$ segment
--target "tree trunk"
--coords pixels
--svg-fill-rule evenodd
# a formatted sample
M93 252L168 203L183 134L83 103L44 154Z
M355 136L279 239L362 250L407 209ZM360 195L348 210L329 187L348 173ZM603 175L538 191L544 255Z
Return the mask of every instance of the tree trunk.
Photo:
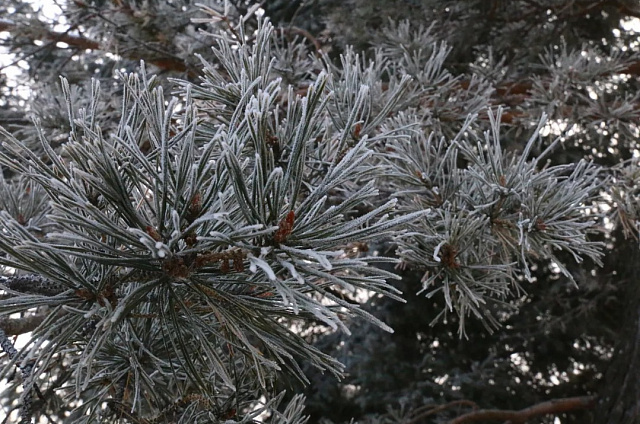
M610 365L606 373L604 386L600 394L600 399L597 409L595 423L602 424L640 424L640 271L640 252L636 242L630 243L629 249L621 250L631 252L629 257L621 258L621 268L627 268L620 272L623 285L621 296L625 296L628 299L620 333L620 338Z

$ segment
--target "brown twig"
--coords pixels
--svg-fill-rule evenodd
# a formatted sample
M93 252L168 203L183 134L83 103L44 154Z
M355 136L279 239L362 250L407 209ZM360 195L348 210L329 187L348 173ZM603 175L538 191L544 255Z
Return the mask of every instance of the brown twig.
M276 31L278 33L289 33L299 35L303 37L309 41L314 47L316 51L316 55L321 55L323 50L321 45L319 41L309 32L301 28L290 26L292 27L285 27L277 28Z
M597 396L581 396L577 397L555 399L543 402L523 409L518 411L512 410L497 410L497 409L473 411L460 416L450 421L449 424L463 424L490 420L507 422L510 424L524 424L532 418L550 414L557 414L561 413L592 408L596 404Z
M457 400L441 405L434 405L424 406L413 411L412 417L407 424L418 424L422 420L427 417L457 406L467 406L476 410L479 408L475 402L467 400Z
M623 14L637 18L640 18L640 9L634 9L629 6L626 5L619 1L614 1L613 4Z
M20 30L23 36L28 30L28 34L35 40L43 40L58 42L64 42L70 46L77 47L81 49L100 49L100 46L98 42L82 37L77 36L66 33L60 33L41 28L32 28L26 29L9 20L0 20L0 32L6 31L12 33L14 33Z
M47 41L53 43L62 42L80 50L97 50L106 51L112 53L119 53L121 56L126 53L122 51L112 51L107 46L102 44L97 41L80 36L52 31L45 28L23 27L10 20L0 19L0 32L6 31L10 33L14 36L18 34L28 37L33 40ZM143 59L148 63L152 64L163 70L181 72L194 72L189 68L185 62L173 56L168 57L147 59L136 56L135 60Z
M0 317L0 327L8 336L23 334L35 330L44 320L48 315L48 313L40 313L38 314L30 315L18 318Z

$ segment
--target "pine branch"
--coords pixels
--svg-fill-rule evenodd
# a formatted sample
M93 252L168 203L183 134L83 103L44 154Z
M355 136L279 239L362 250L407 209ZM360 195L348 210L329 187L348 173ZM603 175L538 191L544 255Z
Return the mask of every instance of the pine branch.
M511 424L524 424L530 419L541 416L551 414L556 414L573 411L587 409L594 407L597 399L597 396L582 396L575 397L549 400L523 409L518 411L510 410L500 410L494 409L474 411L463 415L449 421L449 424L461 424L493 420L499 420L507 422Z
M616 7L617 7L620 12L626 15L637 18L640 18L640 10L636 9L633 8L625 4L624 4L620 1L613 1L612 4Z
M54 44L60 42L66 43L71 47L81 50L98 50L123 56L131 60L136 61L143 60L165 71L182 72L188 72L191 77L195 76L198 72L186 64L184 60L174 56L170 56L159 58L147 58L139 56L140 50L125 49L121 50L110 48L109 45L85 37L73 35L63 32L57 32L41 27L40 28L31 26L27 27L19 25L15 22L9 19L0 19L0 32L9 32L12 37L28 37L32 42L39 41L45 41ZM126 54L133 53L130 57Z
M21 396L21 400L22 406L20 412L21 419L20 424L28 424L32 423L32 392L35 386L32 382L33 363L27 363L25 364L17 364L22 373L24 390ZM4 331L0 328L0 348L8 355L10 360L17 361L18 352L15 348L11 340L7 336Z
M2 330L8 335L17 335L30 332L37 328L44 320L49 315L47 314L37 313L39 314L30 315L18 318L0 317L0 330Z
M10 33L14 36L18 34L21 36L28 36L33 40L61 42L68 44L70 46L82 49L98 50L101 48L98 42L83 37L71 35L67 33L61 33L42 28L37 28L31 27L27 28L20 26L10 19L0 19L0 31L6 31Z
M316 55L321 56L323 52L322 46L318 39L309 32L301 28L295 27L291 27L281 28L277 28L275 32L278 34L284 33L290 35L288 34L298 35L303 37L311 43L316 51Z
M468 400L457 400L441 405L430 405L421 407L413 411L411 419L409 420L407 424L418 424L423 420L428 417L439 413L448 409L460 406L468 406L477 411L478 407L476 403Z
M66 289L65 287L46 278L35 274L28 274L9 277L0 276L0 285L4 285L8 289L27 294L36 294L46 296L54 296L63 293Z
M26 117L24 112L20 112L8 110L0 110L0 125L7 127L12 126L10 125L21 126L28 125L30 122Z
M507 123L511 123L516 120L533 120L537 119L537 115L532 116L531 112L515 109L515 107L524 104L531 99L534 85L531 81L521 80L523 81L506 81L496 86L491 99L491 104L494 106L508 105L510 109L505 111L502 117L502 122ZM633 76L640 76L640 61L635 61L630 63L625 64L623 68L615 71L620 74L627 74ZM568 118L572 117L575 113L573 105L566 105L557 109L560 116ZM466 90L470 86L470 81L466 80L461 80L459 84L460 89ZM595 120L600 118L596 116L583 114L582 117L586 120L591 119ZM640 109L640 102L631 102L634 110ZM611 75L611 71L600 74L599 77L605 77ZM610 103L609 108L614 109L617 105ZM536 109L533 114L539 113ZM589 107L586 103L585 108Z

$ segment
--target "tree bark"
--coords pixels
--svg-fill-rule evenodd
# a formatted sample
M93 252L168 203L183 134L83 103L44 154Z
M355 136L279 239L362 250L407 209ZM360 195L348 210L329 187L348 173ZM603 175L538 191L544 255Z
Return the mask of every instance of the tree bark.
M637 241L633 241L628 248L620 251L628 251L629 255L620 261L626 269L623 276L622 295L628 299L626 308L625 321L621 323L620 340L616 348L610 365L606 372L604 382L596 412L594 423L603 424L640 424L640 279L640 250L637 245Z

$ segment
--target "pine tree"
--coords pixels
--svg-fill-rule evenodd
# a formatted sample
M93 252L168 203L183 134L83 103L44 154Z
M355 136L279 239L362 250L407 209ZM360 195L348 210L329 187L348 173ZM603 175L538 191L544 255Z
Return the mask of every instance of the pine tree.
M634 40L627 19L636 15L633 2L484 2L480 1L420 2L210 2L193 7L189 2L75 1L59 5L66 32L61 32L28 5L17 0L3 7L9 18L0 20L15 62L28 68L29 103L5 86L2 108L1 255L0 339L5 356L0 376L8 383L0 398L8 419L23 422L80 422L184 423L269 421L287 423L324 420L416 423L427 419L460 423L492 418L520 422L571 412L562 422L635 422L633 376L637 374L638 290L634 288L635 261L619 260L619 255L637 255L637 119ZM632 311L624 328L619 328L625 296ZM24 346L14 346L11 335L29 333ZM528 44L514 44L516 33Z

